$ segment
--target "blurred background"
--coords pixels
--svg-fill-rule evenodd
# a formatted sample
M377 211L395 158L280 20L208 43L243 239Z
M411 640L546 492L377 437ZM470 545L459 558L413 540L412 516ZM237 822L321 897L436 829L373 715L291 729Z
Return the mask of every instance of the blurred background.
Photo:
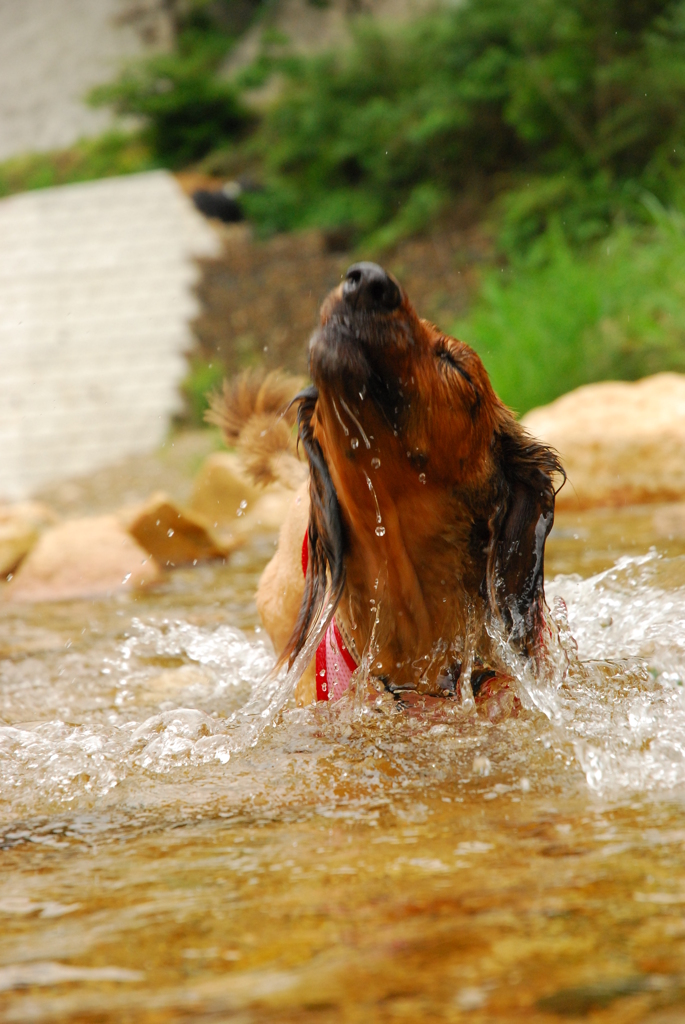
M685 1017L685 4L683 0L0 0L0 942L0 1017L7 1022L191 1023L580 1021L608 1024L682 1024ZM293 709L258 617L254 594L294 495L284 478L261 488L205 418L207 394L244 367L306 371L306 349L320 302L353 260L379 260L397 275L420 313L477 348L499 393L534 435L558 448L568 473L545 554L549 655L538 669L497 645L511 685L437 708L402 708L361 678L354 697L335 708Z
M632 379L685 367L685 7L681 0L474 0L440 4L427 0L22 0L0 0L0 442L4 451L0 496L13 500L158 446L176 428L202 427L207 394L227 373L258 364L306 373L306 342L322 298L352 259L379 259L399 276L420 312L478 349L500 394L520 415L590 381Z

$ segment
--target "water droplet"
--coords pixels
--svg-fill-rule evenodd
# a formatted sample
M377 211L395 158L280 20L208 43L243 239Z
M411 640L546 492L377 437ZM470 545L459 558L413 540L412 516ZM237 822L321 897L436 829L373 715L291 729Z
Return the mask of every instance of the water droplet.
M423 484L427 483L426 482L426 474L424 473L420 473L419 476L419 481Z
M355 437L353 437L350 442L352 449L357 449L359 445L359 439Z
M370 442L359 421L352 411L342 398L340 398L340 404L353 421L357 427L367 449L371 448Z
M371 459L371 464L372 468L376 469L380 468L381 463L379 458L375 457Z
M482 1008L486 1004L488 1000L486 992L482 989L474 987L466 987L459 990L455 999L456 1003L460 1009L468 1012Z
M129 573L123 578L122 583L123 584L125 584L131 577L131 573Z
M171 528L167 530L167 535L169 538L173 537L174 533L174 530Z
M245 509L247 508L247 504L248 504L246 500L242 500L239 507L244 510Z
M386 528L382 525L378 525L377 527L376 525L375 531L376 535L380 537L384 536L386 532Z

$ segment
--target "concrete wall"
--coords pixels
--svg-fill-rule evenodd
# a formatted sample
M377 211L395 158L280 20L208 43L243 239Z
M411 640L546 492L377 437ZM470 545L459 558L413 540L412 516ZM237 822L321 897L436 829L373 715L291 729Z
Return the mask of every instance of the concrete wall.
M112 123L111 113L92 109L84 103L85 94L93 87L113 78L125 59L136 56L148 49L171 45L170 24L158 0L49 0L0 0L0 160L29 151L42 151L68 146L81 137L97 134Z
M193 344L187 323L197 310L192 288L197 272L193 255L215 255L219 249L218 237L181 191L172 175L161 171L21 194L0 201L0 498L19 499L52 482L84 473L160 444L179 401L178 386L187 369L183 353Z

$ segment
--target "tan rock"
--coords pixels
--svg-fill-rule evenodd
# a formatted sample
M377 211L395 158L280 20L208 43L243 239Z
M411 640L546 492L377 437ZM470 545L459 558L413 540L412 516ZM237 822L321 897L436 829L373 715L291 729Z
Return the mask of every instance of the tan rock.
M685 541L685 503L676 503L659 508L654 514L653 523L655 533L660 537L671 540Z
M6 522L0 522L0 576L6 576L13 571L33 547L38 539L39 531L31 525L10 520Z
M11 521L21 521L40 529L57 522L58 516L51 507L43 502L30 500L7 504L0 504L0 523Z
M0 576L4 576L13 571L33 547L44 527L55 522L56 516L49 507L39 502L28 501L7 505L0 505Z
M529 412L521 421L531 434L551 445L560 453L569 481L556 498L558 507L570 509L674 501L685 496L685 374L661 373L634 383L612 382L587 385L565 395L549 405Z
M248 511L264 492L262 488L258 488L247 476L241 466L238 456L227 452L218 452L209 456L204 462L198 473L189 505L189 510L205 517L209 524L215 527L227 527L232 530L236 525L238 513Z
M156 492L144 504L120 513L121 522L136 541L162 565L173 567L226 556L236 544L229 538L221 539L210 527L205 517L191 511L184 511L162 492Z
M115 515L69 520L47 530L23 562L15 576L5 589L5 599L17 601L45 601L104 596L117 592L131 590L157 581L163 576L159 565L126 531Z
M267 533L276 532L280 530L286 518L287 512L293 501L295 493L292 489L275 484L263 490L261 495L253 505L248 507L245 515L238 518L238 523L234 528L236 536L240 537L261 532Z

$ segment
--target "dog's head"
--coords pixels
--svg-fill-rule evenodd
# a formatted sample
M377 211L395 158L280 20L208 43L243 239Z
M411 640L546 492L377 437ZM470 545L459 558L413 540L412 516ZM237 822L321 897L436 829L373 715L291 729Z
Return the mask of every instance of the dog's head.
M354 552L357 587L367 565L370 576L378 572L379 559L389 566L389 586L403 594L398 613L427 636L435 615L426 595L454 550L457 581L445 601L476 599L528 650L535 646L542 620L544 543L552 525L554 504L553 472L563 472L554 452L529 438L496 396L479 357L470 347L448 336L418 316L398 282L375 263L357 263L322 304L320 326L310 341L310 369L313 385L300 395L299 434L311 467L311 495L308 571L302 611L288 650L291 661L302 648L329 598L329 609L340 601Z

